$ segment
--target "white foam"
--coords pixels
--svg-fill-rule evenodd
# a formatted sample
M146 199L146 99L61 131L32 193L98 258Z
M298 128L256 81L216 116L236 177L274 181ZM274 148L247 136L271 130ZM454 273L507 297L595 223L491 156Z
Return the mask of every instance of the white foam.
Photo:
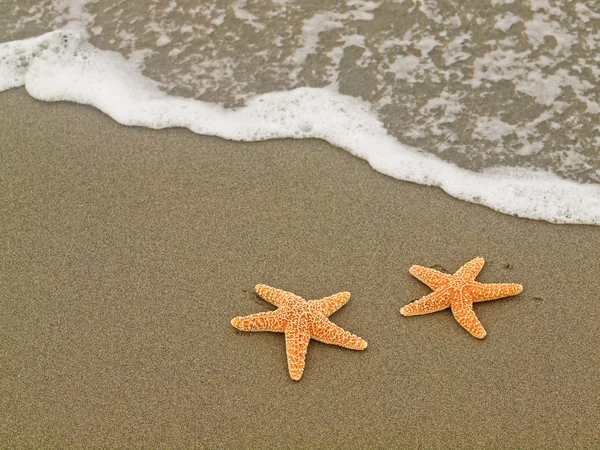
M497 28L504 32L505 32L516 23L520 22L521 20L519 17L508 11L507 13L495 16L496 21L495 28Z
M482 116L477 119L475 130L473 131L473 135L480 139L485 139L496 142L501 142L503 137L513 132L516 127L507 123L497 117L491 118L486 116Z
M304 20L302 28L302 33L299 40L301 44L288 59L287 64L293 64L298 66L296 70L292 71L289 78L296 79L308 56L317 52L317 48L319 41L319 34L326 31L344 27L349 19L356 20L372 20L374 16L371 11L377 8L381 4L377 2L359 0L349 0L345 5L351 8L348 12L342 13L330 11L323 13L317 13L309 18ZM339 62L334 53L333 57L334 63ZM364 37L362 37L362 42L361 46L364 46ZM356 35L354 39L361 39ZM335 82L330 76L330 81ZM346 43L346 45L351 45L351 43Z
M231 7L236 18L237 18L259 30L263 30L265 27L265 25L259 22L256 16L249 12L245 8L247 1L245 0L239 0L232 4Z
M388 134L367 103L326 89L304 88L261 95L250 100L245 107L237 110L228 110L214 104L170 96L159 90L157 83L143 77L135 65L116 53L95 49L79 32L61 30L31 39L0 44L0 91L23 85L33 97L47 101L67 100L95 106L122 124L155 128L186 127L197 133L215 135L234 140L259 140L271 138L321 138L367 160L375 170L399 179L440 187L454 197L486 205L503 213L555 222L600 224L600 186L593 184L581 184L561 179L551 173L534 171L522 168L504 168L475 173L461 169L436 157L402 145Z
M531 20L525 22L525 32L529 41L535 49L542 45L546 36L554 37L556 41L556 47L553 51L557 54L568 50L578 41L579 37L570 33L562 28L559 22L551 20L546 14L536 13Z

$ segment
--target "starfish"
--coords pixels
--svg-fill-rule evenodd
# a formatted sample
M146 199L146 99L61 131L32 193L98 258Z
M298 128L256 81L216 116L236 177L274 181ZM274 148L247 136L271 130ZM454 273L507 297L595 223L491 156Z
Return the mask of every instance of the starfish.
M485 284L474 281L485 263L484 258L478 257L468 262L452 275L440 272L430 268L414 265L409 269L410 273L435 291L401 308L400 313L405 316L421 315L439 311L450 307L454 317L459 323L464 328L472 335L477 338L482 339L487 333L473 311L473 303L478 302L497 299L522 293L523 285L506 283Z
M289 374L293 380L300 380L303 374L308 344L311 338L329 344L333 344L356 350L364 350L367 346L367 341L344 330L330 321L328 317L344 305L350 298L350 292L341 292L319 300L306 300L294 294L262 284L255 286L255 291L260 297L278 307L277 310L258 313L243 317L236 317L230 322L234 327L243 331L268 331L285 333L288 365Z

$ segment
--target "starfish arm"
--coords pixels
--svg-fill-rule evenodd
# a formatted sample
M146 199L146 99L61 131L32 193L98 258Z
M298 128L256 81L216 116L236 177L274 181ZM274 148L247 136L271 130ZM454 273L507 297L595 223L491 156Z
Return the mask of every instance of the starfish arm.
M300 319L295 323L291 324L285 329L286 349L289 373L292 379L298 381L302 376L304 369L307 349L310 339L310 333L307 325L305 321Z
M458 302L452 303L451 307L453 315L457 322L472 335L477 338L481 339L485 337L487 333L476 316L472 308L472 304Z
M330 320L324 317L313 319L311 330L311 337L314 339L324 343L336 345L355 350L364 350L367 346L367 342L363 339L345 330L331 322Z
M262 312L246 316L242 316L232 319L231 324L240 331L266 331L281 332L285 331L285 327L287 322L277 311L270 311L266 312Z
M451 296L449 291L446 289L434 292L415 301L405 306L400 309L401 314L405 316L421 315L439 311L448 308L450 305L450 300Z
M484 265L485 261L482 257L478 257L464 264L454 275L467 281L474 281L477 276L482 269Z
M440 272L434 269L424 267L416 265L413 265L409 270L410 273L422 282L424 283L432 289L435 290L443 286L446 282L450 280L451 275Z
M263 299L269 302L278 307L285 306L289 303L288 299L293 298L300 298L292 293L271 287L267 285L261 284L255 285L255 292Z
M310 300L309 303L314 311L317 311L325 315L326 317L332 314L348 302L351 294L348 292L340 292L334 295L318 300Z
M521 284L503 283L497 283L489 284L475 283L465 288L474 302L478 302L498 299L500 298L517 295L522 292L523 288Z

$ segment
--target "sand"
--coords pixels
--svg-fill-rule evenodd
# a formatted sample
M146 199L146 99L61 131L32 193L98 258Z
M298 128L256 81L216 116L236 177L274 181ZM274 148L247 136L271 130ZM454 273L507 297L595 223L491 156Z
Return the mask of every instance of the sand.
M0 447L328 447L570 447L600 446L600 227L568 226L516 218L451 198L441 190L398 181L373 171L365 162L320 140L289 140L243 143L196 135L184 129L154 130L125 127L90 107L65 103L41 103L19 89L0 94ZM230 325L231 317L274 309L252 292L256 283L265 283L314 299L348 289L353 298L330 319L370 342L364 353L311 341L303 380L294 383L287 373L284 338L280 333L240 333ZM475 305L475 311L489 334L483 341L471 337L454 320L449 310L425 316L402 318L398 308L430 291L407 272L412 263L453 271L475 255L487 258L479 282L519 282L526 288L520 296Z

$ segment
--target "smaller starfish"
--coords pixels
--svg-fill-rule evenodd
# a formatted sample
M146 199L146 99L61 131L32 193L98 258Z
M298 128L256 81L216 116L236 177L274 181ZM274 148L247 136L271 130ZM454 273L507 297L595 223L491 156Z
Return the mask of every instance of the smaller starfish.
M356 350L363 350L368 346L366 341L344 330L330 321L328 317L340 308L348 301L350 296L350 292L343 292L318 300L306 300L292 293L261 284L255 286L255 291L260 297L278 307L277 310L258 313L243 317L236 317L230 322L234 327L243 331L269 331L285 333L288 368L292 380L300 380L304 370L307 348L311 338L328 344L333 344Z
M473 303L501 298L516 295L522 292L523 288L520 284L499 283L493 284L483 284L475 281L485 262L483 258L479 257L468 262L452 275L440 272L430 268L414 265L409 269L410 273L435 291L403 307L400 311L402 315L407 316L427 314L445 309L450 307L454 317L462 327L475 337L481 339L486 336L486 332L473 311Z

